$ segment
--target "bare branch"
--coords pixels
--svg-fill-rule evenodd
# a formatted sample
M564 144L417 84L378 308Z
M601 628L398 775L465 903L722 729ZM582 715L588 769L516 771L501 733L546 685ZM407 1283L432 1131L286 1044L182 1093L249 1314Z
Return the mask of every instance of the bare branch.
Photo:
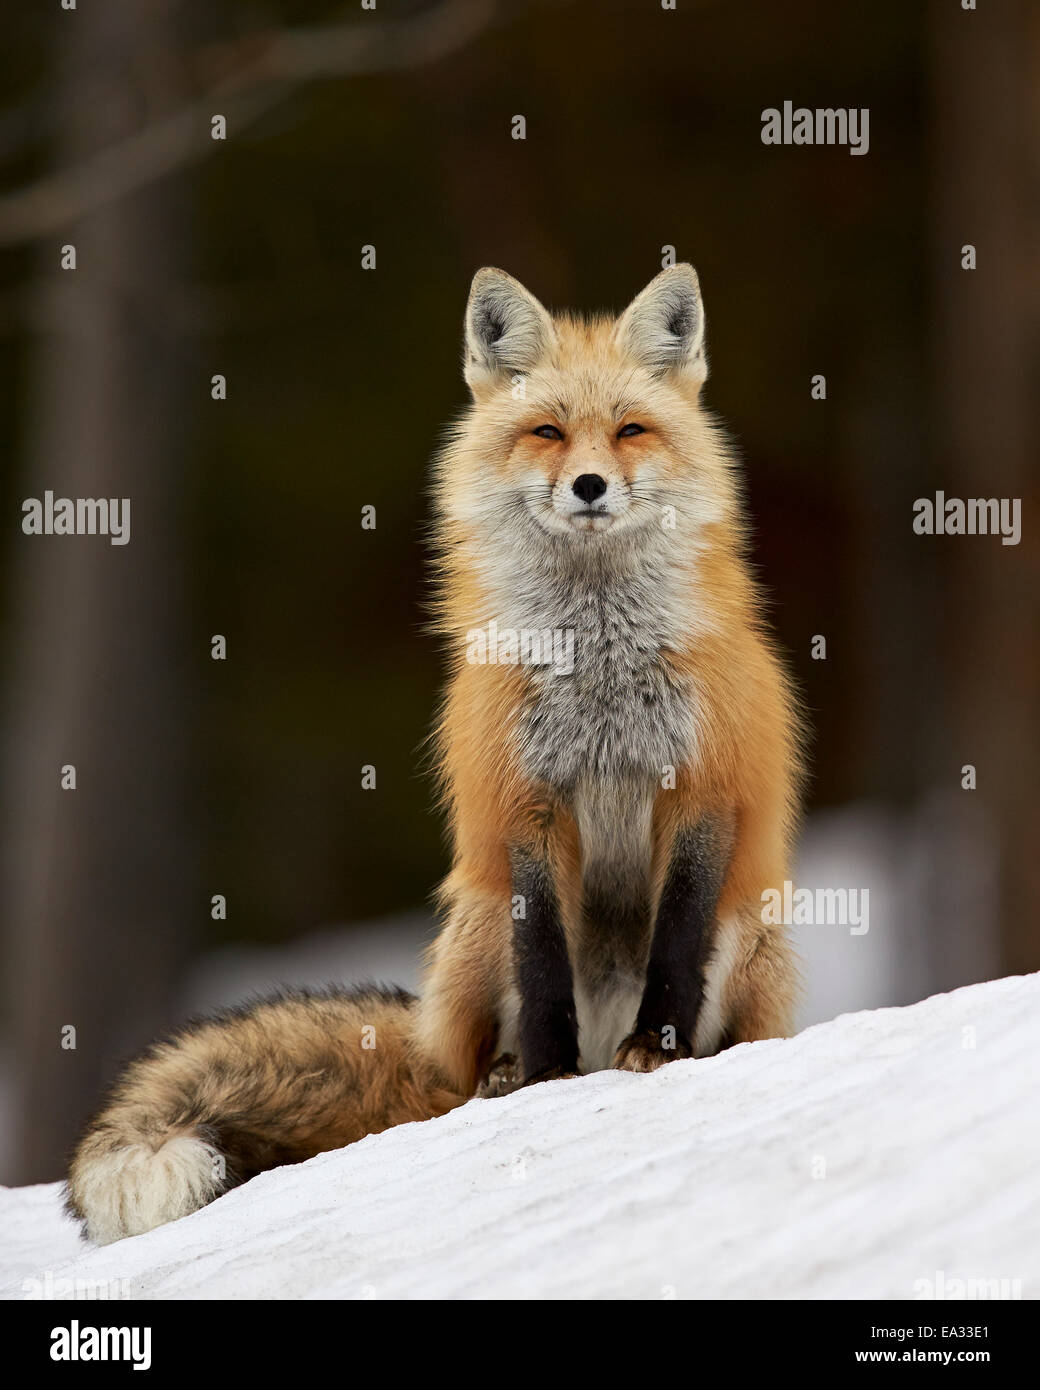
M196 66L210 78L202 94L175 112L71 168L62 169L0 200L0 245L18 244L53 232L83 216L210 154L215 143L209 139L209 117L218 112L227 115L236 132L241 132L302 84L314 80L373 74L433 64L468 44L498 20L504 8L499 0L448 0L413 19L388 21L356 20L349 24L265 32L233 43L213 46L197 55Z

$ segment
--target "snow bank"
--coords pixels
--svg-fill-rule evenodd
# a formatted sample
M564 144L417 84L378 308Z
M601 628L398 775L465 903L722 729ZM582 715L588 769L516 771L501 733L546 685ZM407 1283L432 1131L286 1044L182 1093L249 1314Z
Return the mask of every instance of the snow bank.
M541 1085L500 1100L476 1100L442 1119L402 1127L302 1165L269 1172L181 1222L102 1249L76 1246L74 1230L60 1214L58 1185L0 1191L0 1284L7 1299L67 1290L144 1298L409 1297L484 1298L919 1297L957 1280L1010 1280L1004 1290L1029 1298L1040 1288L1040 1193L1036 1173L1040 1039L1040 976L976 985L905 1008L846 1015L788 1040L745 1045L713 1059L674 1063L650 1077L613 1073Z

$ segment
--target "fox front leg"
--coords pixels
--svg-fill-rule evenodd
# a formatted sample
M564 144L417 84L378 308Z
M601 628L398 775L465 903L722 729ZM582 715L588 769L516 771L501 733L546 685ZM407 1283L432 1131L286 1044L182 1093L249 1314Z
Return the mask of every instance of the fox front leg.
M572 969L550 868L546 858L528 851L514 851L512 858L513 893L521 908L513 923L513 945L516 979L520 999L519 1040L524 1084L578 1074L578 1034Z
M696 825L680 830L675 841L654 928L644 990L633 1033L622 1042L613 1060L614 1069L648 1073L673 1060L692 1057L698 1018L703 1000L706 968L712 951L718 902L730 851L730 836L717 818L706 818Z

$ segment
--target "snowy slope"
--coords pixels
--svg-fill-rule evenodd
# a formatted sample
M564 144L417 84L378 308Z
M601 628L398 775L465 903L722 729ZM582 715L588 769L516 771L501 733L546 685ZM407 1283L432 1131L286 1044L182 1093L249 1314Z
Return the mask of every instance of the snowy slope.
M6 1298L23 1298L32 1290L63 1292L62 1280L142 1298L417 1297L483 1298L915 1297L942 1279L1016 1279L1026 1299L1040 1291L1040 1190L1036 1157L1040 1128L1040 976L977 985L906 1007L844 1016L790 1039L743 1046L713 1059L674 1063L650 1077L611 1073L539 1086L500 1100L477 1100L439 1120L405 1126L304 1164L267 1173L184 1221L102 1249L81 1248L59 1210L58 1186L0 1191L0 1281Z

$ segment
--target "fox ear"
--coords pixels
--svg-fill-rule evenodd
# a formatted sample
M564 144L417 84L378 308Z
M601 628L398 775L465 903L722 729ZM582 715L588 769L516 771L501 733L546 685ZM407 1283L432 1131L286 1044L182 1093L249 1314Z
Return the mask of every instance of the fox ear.
M525 371L534 365L551 344L555 336L550 315L535 297L511 276L494 267L485 267L474 275L466 312L464 375L472 390L488 382L500 372Z
M704 347L705 318L697 273L689 263L679 263L664 270L634 299L619 320L616 331L618 339L628 352L654 373L679 372L698 388L707 377L707 362Z

